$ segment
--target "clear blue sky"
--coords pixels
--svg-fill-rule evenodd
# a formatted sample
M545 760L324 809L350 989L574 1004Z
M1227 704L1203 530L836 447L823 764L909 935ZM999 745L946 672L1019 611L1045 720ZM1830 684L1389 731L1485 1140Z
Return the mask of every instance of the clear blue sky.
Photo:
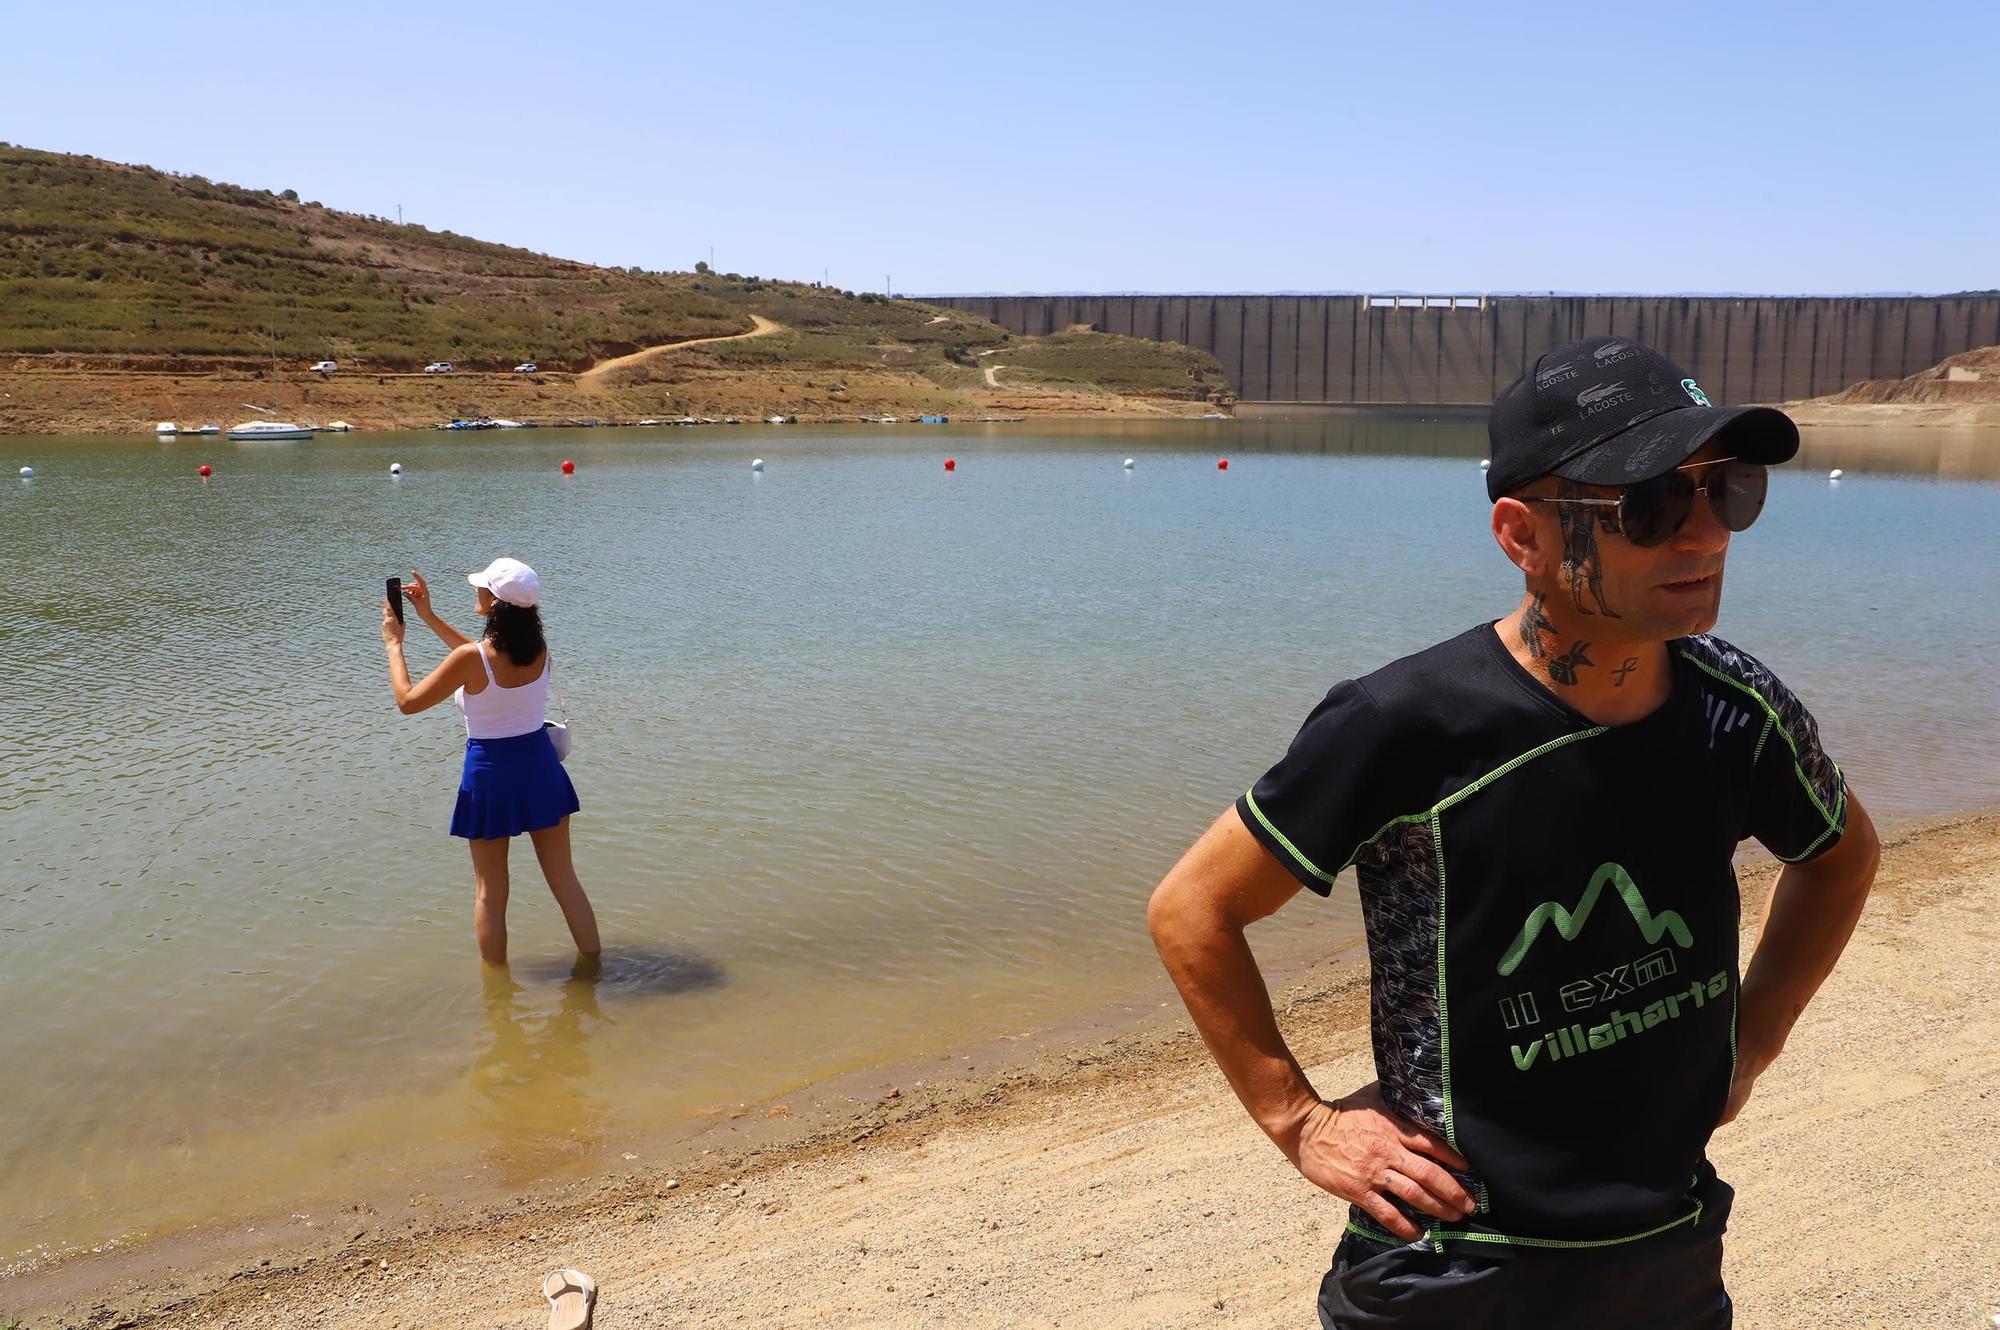
M209 176L393 217L598 263L685 269L714 249L718 268L879 288L890 274L899 292L1197 290L1937 291L2000 286L2000 111L1991 92L2000 21L1996 0L1930 4L1333 4L1010 3L1006 4L35 4L0 5L9 57L0 89L0 139Z

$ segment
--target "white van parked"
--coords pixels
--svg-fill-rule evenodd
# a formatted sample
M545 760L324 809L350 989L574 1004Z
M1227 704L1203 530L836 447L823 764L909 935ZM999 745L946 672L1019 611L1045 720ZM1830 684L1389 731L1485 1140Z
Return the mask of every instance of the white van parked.
M440 361L430 363L424 367L424 373L429 374L450 373L455 368L451 362Z
M311 371L316 372L324 376L336 372L338 368L337 362L333 360L323 360L313 364L309 367Z

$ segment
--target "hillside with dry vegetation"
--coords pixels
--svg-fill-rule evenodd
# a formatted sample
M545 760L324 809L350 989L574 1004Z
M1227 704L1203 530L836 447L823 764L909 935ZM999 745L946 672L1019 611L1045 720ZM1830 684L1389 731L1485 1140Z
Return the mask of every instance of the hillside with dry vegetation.
M581 368L596 358L652 343L742 330L750 325L739 309L685 285L584 265L450 234L342 212L277 194L93 159L0 147L0 352L209 360L235 358L336 359L395 371L446 358L474 367L504 368L530 357L557 367Z
M0 432L131 429L157 419L240 418L242 400L276 401L288 412L381 427L432 423L451 416L586 417L783 413L807 416L984 409L982 354L1003 351L1056 388L1027 409L1063 410L1077 393L1154 410L1140 399L1213 400L1223 375L1211 356L1187 348L1081 332L1024 340L979 317L915 302L748 274L605 268L330 208L288 190L271 192L91 158L0 146ZM449 382L407 382L435 360L454 362ZM339 373L325 380L304 372L316 360L338 361ZM533 376L508 372L526 361L540 366ZM586 372L616 360L613 373Z
M1218 361L1211 354L1180 344L1163 343L1076 327L1036 338L1018 339L1004 350L980 352L1008 385L1100 390L1129 396L1217 403L1229 395L1229 386Z

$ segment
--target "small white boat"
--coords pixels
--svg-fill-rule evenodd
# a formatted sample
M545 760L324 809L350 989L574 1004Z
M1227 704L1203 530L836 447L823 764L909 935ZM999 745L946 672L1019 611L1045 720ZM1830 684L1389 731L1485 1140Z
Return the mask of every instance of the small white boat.
M497 418L490 421L492 428L507 429L517 429L525 427L523 423L507 419Z
M768 418L766 423L774 425L781 425L786 423L785 417L775 415Z
M319 428L326 432L352 432L354 428L351 423L337 420Z
M229 429L226 436L231 440L298 440L311 439L314 433L313 429L288 422L258 420L242 423Z
M157 422L155 429L156 436L173 436L178 434L179 430L175 423L170 421Z
M218 435L222 433L222 427L215 423L206 423L197 428L181 432L196 435Z
M888 424L900 423L899 417L892 415L887 415L880 418L879 423Z

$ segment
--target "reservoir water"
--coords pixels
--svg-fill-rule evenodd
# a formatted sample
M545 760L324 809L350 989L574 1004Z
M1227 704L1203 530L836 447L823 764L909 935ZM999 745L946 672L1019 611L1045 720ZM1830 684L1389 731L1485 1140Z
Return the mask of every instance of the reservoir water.
M1185 845L1271 761L1328 685L1510 609L1520 583L1487 534L1478 421L1357 418L1309 424L1235 422L357 435L298 442L0 439L0 638L8 722L0 728L0 1005L9 1078L0 1107L0 1267L240 1210L312 1206L392 1180L484 1170L514 1186L557 1168L605 1165L638 1133L784 1094L829 1075L1055 1022L1163 985L1141 923L1144 896ZM1908 818L2000 803L2000 695L1986 666L2000 646L2000 449L1924 431L1811 435L1802 461L1775 476L1765 518L1733 545L1720 632L1771 664L1815 708L1828 746L1879 819ZM576 863L603 922L608 964L595 985L568 980L567 936L524 843L514 849L511 975L483 984L471 934L470 858L446 833L464 730L450 707L406 719L392 707L377 631L382 578L419 568L452 622L476 625L464 574L503 553L532 562L576 739ZM1275 955L1308 956L1353 939L1357 914L1339 892L1331 903L1305 897L1256 935ZM422 672L442 651L412 615L409 660Z

